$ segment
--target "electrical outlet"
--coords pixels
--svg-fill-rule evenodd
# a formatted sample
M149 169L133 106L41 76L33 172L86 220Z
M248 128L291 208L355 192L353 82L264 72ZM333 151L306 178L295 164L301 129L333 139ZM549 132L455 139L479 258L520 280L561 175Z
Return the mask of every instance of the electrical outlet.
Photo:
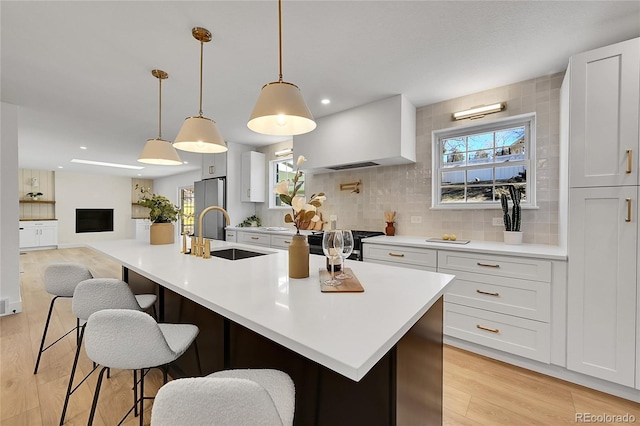
M422 223L422 217L420 216L412 216L410 217L411 223L416 224Z
M503 219L502 217L492 218L492 225L495 226L503 226L504 224Z

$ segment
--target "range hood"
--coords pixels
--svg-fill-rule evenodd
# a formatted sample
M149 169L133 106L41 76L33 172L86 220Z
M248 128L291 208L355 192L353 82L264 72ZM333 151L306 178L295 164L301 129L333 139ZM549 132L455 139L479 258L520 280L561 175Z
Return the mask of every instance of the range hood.
M303 155L307 160L303 166L306 173L319 173L356 168L416 163L416 109L402 94L316 119L317 128L312 132L293 137L294 156Z

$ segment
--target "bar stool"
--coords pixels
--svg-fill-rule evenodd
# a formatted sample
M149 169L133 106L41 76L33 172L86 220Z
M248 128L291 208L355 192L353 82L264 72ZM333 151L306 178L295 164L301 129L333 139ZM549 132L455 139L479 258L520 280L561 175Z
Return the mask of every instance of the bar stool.
M144 397L144 382L145 370L169 364L177 359L194 343L199 331L197 326L189 324L170 324L158 323L146 313L131 310L115 309L108 309L93 313L87 320L85 346L86 352L90 359L103 366L98 377L88 424L92 425L96 410L102 381L105 372L108 368L127 369L134 370L134 405L124 416L119 424L121 424L133 410L139 411L139 423L143 426L144 400L149 398ZM140 370L140 380L136 380L136 370Z
M79 328L79 337L73 364L60 420L60 426L64 423L67 408L70 397L75 391L95 370L97 366L81 381L73 388L73 384L87 321L91 314L100 310L117 308L138 311L147 310L156 300L156 295L134 295L128 285L123 281L111 278L92 278L78 283L73 294L72 309L78 320L84 322Z
M62 336L46 347L44 347L50 321L55 302L59 298L72 298L76 287L81 281L92 278L91 272L83 265L76 263L53 263L46 268L44 276L45 291L54 296L51 301L46 322L44 328L41 342L33 374L37 374L42 354L48 349L75 330L76 332L76 342L79 338L79 319L76 323L76 327L68 331Z
M242 425L293 425L295 405L295 390L293 382L287 373L270 369L221 370L203 378L188 378L174 380L161 387L156 396L152 410L151 426L193 425L197 426L216 425L227 425L231 426Z

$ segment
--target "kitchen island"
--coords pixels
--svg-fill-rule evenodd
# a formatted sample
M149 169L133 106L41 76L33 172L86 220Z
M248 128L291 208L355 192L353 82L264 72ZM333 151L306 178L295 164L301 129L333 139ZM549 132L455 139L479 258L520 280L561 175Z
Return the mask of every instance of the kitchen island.
M325 266L324 256L310 256L310 278L291 280L288 276L288 252L281 250L211 240L211 250L235 247L263 254L249 259L229 260L215 257L204 259L179 253L180 245L152 245L135 239L92 243L88 246L123 265L123 279L134 287L140 283L150 286L159 294L160 320L192 322L202 328L197 342L204 375L223 368L278 368L290 374L296 386L296 424L440 424L442 417L442 295L454 276L358 262L347 262L366 290L362 293L321 293L318 271ZM173 370L173 375L198 375L190 365Z

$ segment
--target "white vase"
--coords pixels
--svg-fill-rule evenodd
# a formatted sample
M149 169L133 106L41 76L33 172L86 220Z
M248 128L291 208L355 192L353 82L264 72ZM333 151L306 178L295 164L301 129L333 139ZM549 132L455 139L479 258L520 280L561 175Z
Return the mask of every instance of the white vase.
M518 245L522 244L523 232L519 231L504 231L504 244Z

